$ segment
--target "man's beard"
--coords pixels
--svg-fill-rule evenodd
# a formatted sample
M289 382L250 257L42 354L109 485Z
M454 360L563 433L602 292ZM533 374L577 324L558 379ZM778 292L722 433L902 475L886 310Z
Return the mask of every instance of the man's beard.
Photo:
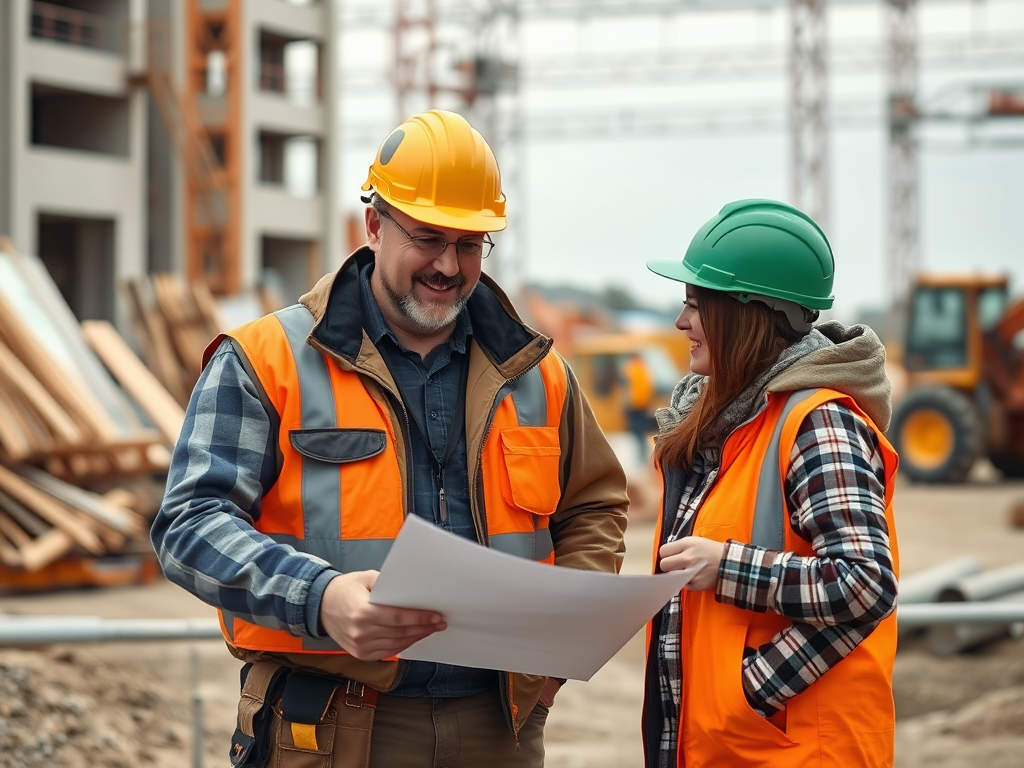
M402 317L408 321L413 328L424 333L434 333L455 322L458 315L465 307L472 292L459 295L450 307L442 301L421 301L415 298L412 289L406 294L400 294L385 277L381 283L393 305ZM413 276L413 281L425 283L436 289L445 289L453 287L463 288L465 281L461 274L450 278L438 272L429 275L419 274Z

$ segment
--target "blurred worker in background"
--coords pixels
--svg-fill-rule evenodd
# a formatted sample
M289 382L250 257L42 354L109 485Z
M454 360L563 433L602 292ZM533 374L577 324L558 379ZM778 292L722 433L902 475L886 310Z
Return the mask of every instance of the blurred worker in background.
M615 572L622 562L626 501L624 474L573 377L549 340L523 324L503 292L481 269L494 232L507 226L496 159L479 133L457 114L433 110L406 120L382 142L364 185L366 244L293 306L237 329L212 343L175 452L165 498L151 535L167 577L218 608L231 652L246 663L232 758L235 765L259 765L270 754L272 765L395 766L542 766L544 722L559 680L394 658L411 644L446 627L436 612L374 605L368 601L377 573L407 514L416 514L455 534L512 554L569 567Z
M665 481L664 505L655 543L659 571L697 568L691 583L652 620L643 721L646 764L649 768L720 766L892 766L894 757L894 711L890 680L896 647L895 607L898 563L892 504L897 456L882 433L890 419L890 387L883 370L884 348L870 328L829 322L812 327L820 311L832 307L833 255L825 235L809 217L788 205L766 200L744 200L727 205L697 232L682 259L648 261L651 271L686 284L684 307L675 325L691 339L691 372L676 386L669 408L659 411L655 461Z
M625 415L627 426L637 441L639 464L640 468L647 462L651 437L655 425L652 409L655 392L654 380L651 372L641 353L635 351L627 360L623 369L623 376L625 383Z

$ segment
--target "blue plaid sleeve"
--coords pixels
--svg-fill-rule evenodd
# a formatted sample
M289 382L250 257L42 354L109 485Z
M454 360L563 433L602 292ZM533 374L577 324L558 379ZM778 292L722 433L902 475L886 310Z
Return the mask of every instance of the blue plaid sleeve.
M270 419L229 340L223 341L197 382L187 409L183 429L173 453L164 499L151 528L151 539L166 577L207 603L265 627L286 630L295 635L318 637L319 601L327 582L336 574L325 561L276 542L254 529L263 493L276 479L276 448Z

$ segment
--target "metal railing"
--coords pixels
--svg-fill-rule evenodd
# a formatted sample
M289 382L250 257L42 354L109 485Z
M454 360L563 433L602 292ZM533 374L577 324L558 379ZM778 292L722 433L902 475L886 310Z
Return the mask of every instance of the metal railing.
M57 643L87 643L133 641L163 641L219 639L223 636L217 619L104 619L94 616L20 616L0 615L0 647ZM898 623L902 626L916 628L956 624L992 624L1009 625L1024 622L1024 602L987 601L958 603L925 603L902 605L897 608Z
M69 44L106 50L109 46L107 20L101 15L41 1L35 0L30 4L30 32L32 37L51 40Z
M260 71L259 86L261 90L279 93L285 93L285 68L283 64L266 61L260 62Z
M217 619L190 619L186 620L166 619L105 619L95 616L35 616L31 617L0 615L0 646L23 646L56 643L87 643L133 641L165 641L219 639L223 636Z

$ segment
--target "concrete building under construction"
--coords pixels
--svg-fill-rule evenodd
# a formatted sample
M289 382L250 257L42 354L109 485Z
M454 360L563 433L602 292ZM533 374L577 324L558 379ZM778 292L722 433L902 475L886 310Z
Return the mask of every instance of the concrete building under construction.
M333 3L322 0L62 0L6 0L0 4L0 102L6 106L0 121L0 228L21 251L39 254L78 317L125 321L117 292L118 281L150 272L172 271L206 280L215 293L230 297L270 279L283 300L292 301L341 257L335 183L336 108L332 78L336 69Z

